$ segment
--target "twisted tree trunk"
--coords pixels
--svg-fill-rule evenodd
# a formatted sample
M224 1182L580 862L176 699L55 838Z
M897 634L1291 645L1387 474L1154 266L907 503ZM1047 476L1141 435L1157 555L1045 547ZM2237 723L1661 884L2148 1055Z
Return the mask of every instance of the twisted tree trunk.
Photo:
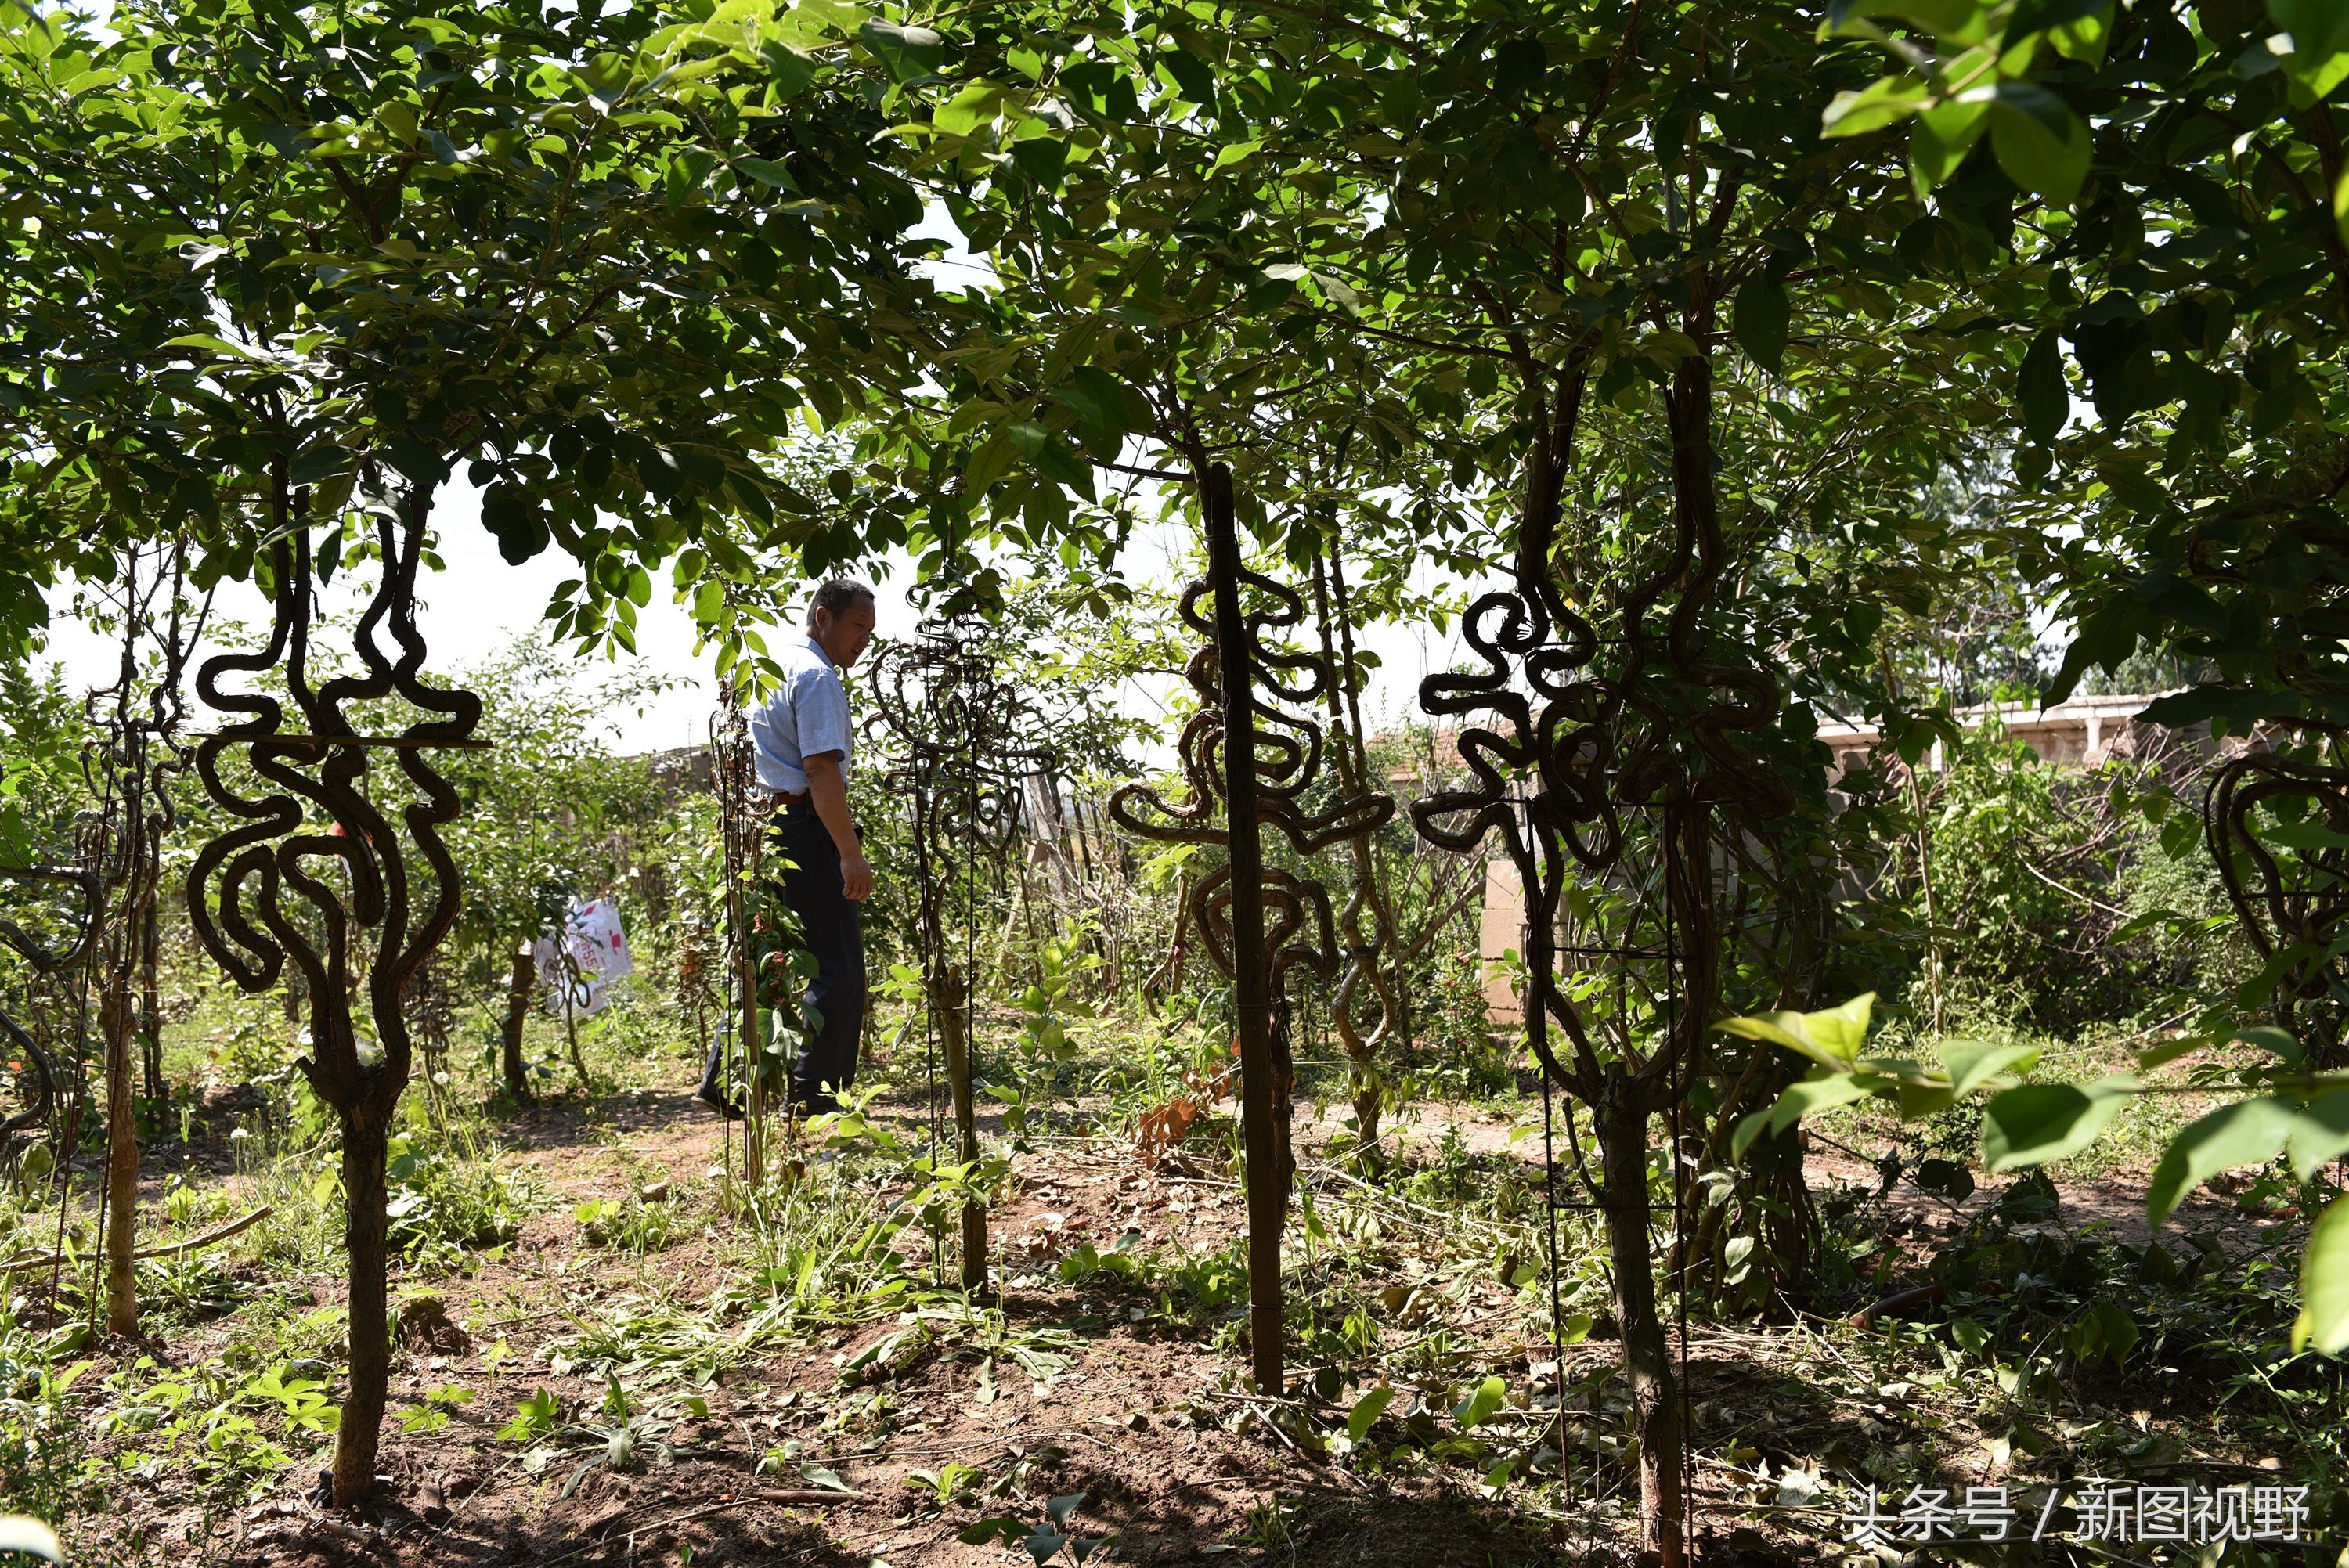
M1619 1082L1593 1111L1601 1162L1599 1196L1606 1223L1626 1371L1631 1391L1640 1487L1640 1562L1666 1568L1681 1568L1684 1538L1683 1450L1681 1399L1655 1290L1648 1171L1650 1106L1634 1086Z
M1258 1393L1278 1398L1285 1393L1285 1315L1280 1258L1288 1194L1286 1107L1275 1054L1272 979L1265 941L1255 701L1251 687L1248 631L1237 598L1242 562L1235 526L1229 471L1218 465L1197 475L1207 523L1210 576L1215 587L1213 621L1224 707L1223 779L1227 829L1233 980L1240 1059L1245 1189L1250 1273L1251 1365Z
M349 1388L339 1422L332 1472L336 1505L347 1507L367 1499L373 1485L391 1361L391 1344L388 1310L388 1212L387 1169L388 1106L378 1109L373 1094L341 1114L348 1282Z
M515 953L508 982L507 1007L502 1032L502 1067L504 1088L518 1101L527 1103L534 1099L529 1085L523 1053L523 1036L535 985L535 966L533 948L526 944Z
M930 986L930 1006L945 1051L957 1132L957 1160L966 1165L978 1161L980 1151L975 1120L975 1097L969 1045L963 1009L968 995L968 982L957 967L943 965ZM984 1293L988 1284L987 1212L985 1202L975 1194L968 1197L961 1212L961 1284L967 1292Z
M142 1042L145 1094L157 1103L159 1116L168 1097L168 1086L163 1076L160 992L158 976L160 959L159 916L151 903L143 919L140 943Z

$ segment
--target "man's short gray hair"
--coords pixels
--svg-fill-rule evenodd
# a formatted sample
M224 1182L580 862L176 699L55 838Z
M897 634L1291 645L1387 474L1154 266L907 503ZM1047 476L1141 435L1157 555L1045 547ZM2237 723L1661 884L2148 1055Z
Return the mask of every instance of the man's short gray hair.
M876 596L871 588L852 579L839 578L825 581L817 587L810 602L806 620L806 628L813 631L819 612L828 612L836 616L858 603L873 603Z

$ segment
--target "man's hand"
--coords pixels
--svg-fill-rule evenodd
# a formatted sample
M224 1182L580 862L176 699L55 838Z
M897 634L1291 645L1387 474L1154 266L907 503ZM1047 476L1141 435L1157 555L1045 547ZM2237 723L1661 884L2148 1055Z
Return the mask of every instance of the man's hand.
M849 901L861 903L869 899L874 890L874 876L869 863L860 851L854 851L842 858L843 894Z

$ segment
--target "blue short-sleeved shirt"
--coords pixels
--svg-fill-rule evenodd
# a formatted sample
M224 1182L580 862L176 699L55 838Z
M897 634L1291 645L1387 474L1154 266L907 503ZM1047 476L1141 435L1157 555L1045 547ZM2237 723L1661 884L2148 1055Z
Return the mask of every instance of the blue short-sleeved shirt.
M811 636L783 646L776 659L782 672L782 684L748 720L759 782L770 790L800 795L809 789L802 763L807 756L838 752L844 779L854 749L853 728L845 688L833 662Z

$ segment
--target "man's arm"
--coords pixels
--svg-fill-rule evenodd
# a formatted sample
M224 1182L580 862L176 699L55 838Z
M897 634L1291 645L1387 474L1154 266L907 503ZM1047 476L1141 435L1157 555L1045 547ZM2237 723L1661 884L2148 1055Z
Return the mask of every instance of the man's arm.
M855 903L869 899L874 886L872 871L864 855L849 813L841 753L827 751L803 758L802 767L808 780L810 799L819 819L830 833L839 852L842 866L843 896Z

